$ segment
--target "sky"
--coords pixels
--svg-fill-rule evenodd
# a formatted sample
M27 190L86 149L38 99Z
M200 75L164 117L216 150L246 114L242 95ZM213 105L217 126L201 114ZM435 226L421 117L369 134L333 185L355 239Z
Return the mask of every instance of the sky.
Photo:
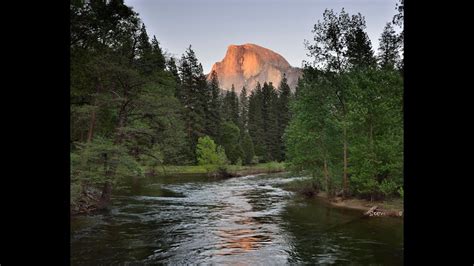
M162 49L170 55L180 58L186 49L191 45L203 67L204 73L208 73L215 62L221 61L224 57L228 46L232 44L253 43L270 49L282 55L292 66L301 67L302 61L309 59L304 44L304 40L312 40L313 36L311 32L315 23L320 20L325 9L332 9L338 13L344 8L349 14L361 13L366 19L367 31L375 53L378 47L378 40L386 23L390 21L397 12L395 9L397 0L125 0L126 4L134 9L145 24L150 38L155 35Z

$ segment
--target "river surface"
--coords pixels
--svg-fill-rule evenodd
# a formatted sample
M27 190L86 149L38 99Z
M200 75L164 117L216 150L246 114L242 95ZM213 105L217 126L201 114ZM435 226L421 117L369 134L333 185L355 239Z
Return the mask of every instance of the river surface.
M279 174L240 177L213 181L205 177L167 177L139 180L120 190L115 190L111 205L108 210L92 215L71 218L71 265L147 265L158 264L175 265L192 264L241 265L326 264L375 265L403 265L403 221L398 218L385 217L363 218L360 211L332 207L319 199L304 199L282 189L280 185L297 177L290 177Z

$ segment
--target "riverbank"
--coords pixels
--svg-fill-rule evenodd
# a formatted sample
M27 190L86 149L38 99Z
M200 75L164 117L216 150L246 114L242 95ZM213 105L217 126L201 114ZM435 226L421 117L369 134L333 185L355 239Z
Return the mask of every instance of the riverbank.
M266 163L261 163L253 165L241 166L243 165L228 165L226 171L229 177L235 177L248 175L269 173L273 173L282 172L286 171L285 166L283 162L270 162ZM194 165L188 165L184 166L164 166L155 170L155 175L186 175L209 174L204 166Z
M363 213L367 213L372 208L376 206L376 214L371 216L388 216L403 217L403 198L390 198L385 200L373 201L353 197L344 199L341 197L329 197L327 193L319 190L316 184L310 179L304 179L302 180L297 180L286 184L282 187L289 191L291 191L309 198L317 198L321 199L332 206L342 208L354 209L362 211Z
M403 217L403 199L399 198L388 199L381 201L373 201L362 199L354 198L342 199L341 197L329 198L326 192L320 192L315 196L324 200L333 206L337 207L353 209L361 210L365 213L375 206L377 206L377 212L383 214L380 216L388 216Z

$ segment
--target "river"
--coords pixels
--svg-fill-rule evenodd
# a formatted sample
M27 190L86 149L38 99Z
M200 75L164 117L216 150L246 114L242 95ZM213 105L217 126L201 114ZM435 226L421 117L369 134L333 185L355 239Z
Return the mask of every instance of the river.
M283 174L270 174L209 181L207 177L171 177L149 178L130 183L129 186L114 191L111 206L105 211L96 214L73 217L71 221L71 265L119 264L124 265L165 264L170 265L199 264L264 265L300 264L403 265L403 221L399 218L385 217L363 218L360 211L333 207L318 199L304 199L282 189L279 185L299 177L288 177Z

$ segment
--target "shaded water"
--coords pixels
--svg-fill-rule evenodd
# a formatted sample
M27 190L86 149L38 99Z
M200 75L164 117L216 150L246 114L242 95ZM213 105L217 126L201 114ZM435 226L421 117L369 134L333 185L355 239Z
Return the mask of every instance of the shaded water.
M98 214L74 217L71 221L71 261L72 265L119 264L196 264L201 263L242 265L309 264L356 264L403 265L403 225L401 219L387 217L361 218L361 211L350 210L331 207L319 200L305 200L279 188L279 184L293 180L274 173L273 175L250 176L210 182L207 178L164 178L143 180L115 193L112 204L108 210Z

